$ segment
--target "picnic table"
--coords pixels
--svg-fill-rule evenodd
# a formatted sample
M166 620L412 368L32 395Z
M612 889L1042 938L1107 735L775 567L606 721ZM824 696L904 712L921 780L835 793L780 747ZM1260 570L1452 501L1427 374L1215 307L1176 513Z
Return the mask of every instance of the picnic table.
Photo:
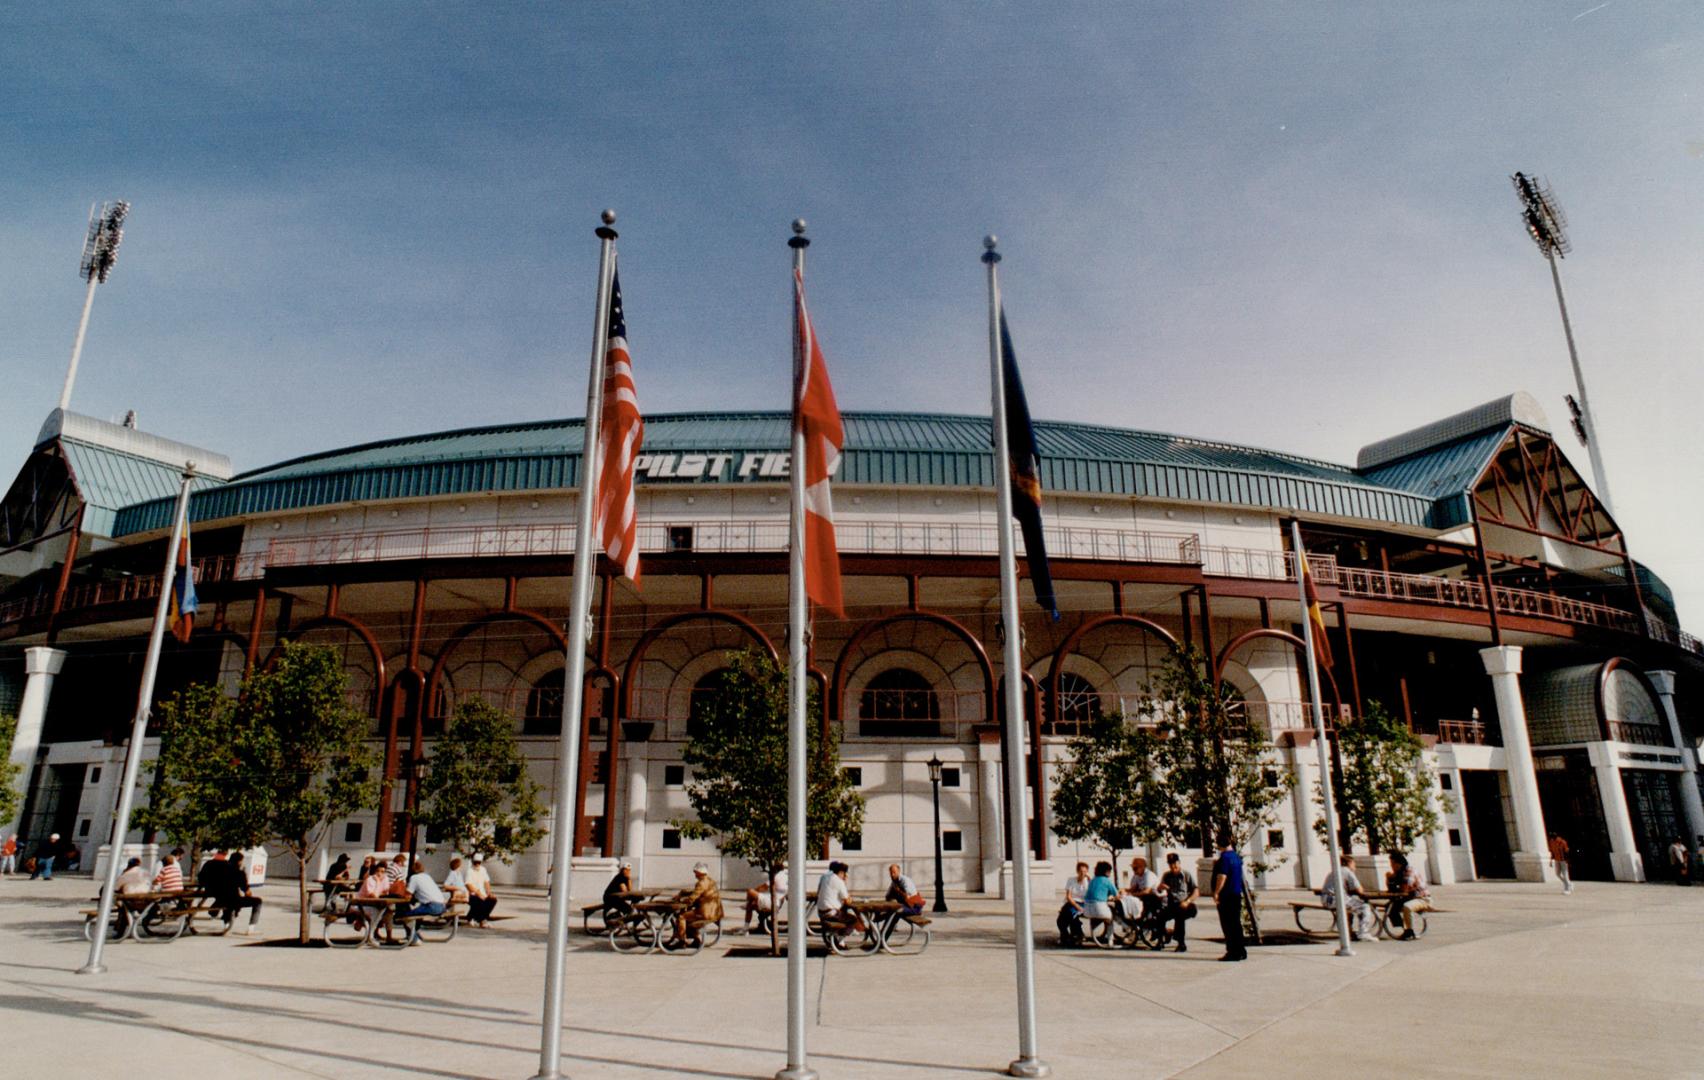
M651 889L625 891L609 894L601 901L582 906L582 920L583 930L587 935L605 936L616 926L619 920L610 918L608 913L620 911L611 905L610 900L620 900L629 908L640 902L651 900L655 897L670 894L672 891Z
M194 920L224 914L224 909L213 906L213 894L194 888L176 890L116 893L107 930L108 940L130 939L141 942L158 943L175 940L186 932L195 933ZM98 906L100 897L90 898L97 907L80 911L84 918L83 931L86 939L92 940L99 911ZM208 932L219 937L230 930L230 920L221 918L214 923L218 927Z
M1374 936L1399 936L1402 932L1401 909L1394 903L1402 897L1401 893L1383 890L1368 890L1361 894L1371 910ZM1335 933L1337 928L1335 907L1316 899L1312 901L1289 901L1297 927L1305 933L1319 935ZM1316 929L1306 923L1304 913L1323 912L1330 914L1330 923L1325 929ZM1412 911L1415 935L1420 936L1426 933L1426 911Z
M898 955L922 953L931 940L930 919L920 914L907 914L905 905L889 899L867 900L848 898L845 909L857 918L849 922L817 920L811 929L820 934L830 951L840 955L859 953L867 955L879 952Z
M665 899L661 893L653 893L649 899L641 899L632 905L632 911L611 927L608 934L612 948L619 952L645 952L678 951L696 954L706 946L715 944L721 939L720 921L706 921L695 927L696 935L690 935L683 940L675 932L675 917L690 908L690 904L671 892Z
M370 946L382 948L402 948L422 942L439 942L453 940L463 913L456 902L447 903L442 915L404 915L399 913L414 902L411 897L388 895L376 897L348 896L342 911L328 911L323 914L322 938L330 947L357 948Z
M315 893L310 895L310 904L313 904L313 896L317 894L320 898L320 912L346 908L346 898L360 888L360 882L346 878L332 878L330 879L314 879L313 884L319 887Z

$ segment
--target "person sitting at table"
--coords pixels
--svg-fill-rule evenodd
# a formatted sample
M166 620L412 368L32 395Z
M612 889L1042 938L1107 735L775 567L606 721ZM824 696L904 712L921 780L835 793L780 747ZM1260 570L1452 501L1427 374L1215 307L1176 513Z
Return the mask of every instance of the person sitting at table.
M61 859L62 869L68 872L75 872L80 869L80 851L76 843L68 839L64 843Z
M153 889L163 892L174 892L183 890L183 880L179 857L175 854L166 854L153 879Z
M1390 857L1392 869L1386 876L1387 890L1399 895L1393 900L1393 907L1400 912L1404 928L1399 940L1410 941L1417 939L1414 931L1412 913L1416 911L1424 912L1433 910L1426 885L1418 870L1412 866L1403 852L1392 852Z
M1089 923L1088 938L1104 946L1110 945L1113 919L1111 903L1118 895L1118 888L1112 877L1113 869L1110 862L1100 861L1095 865L1095 873L1085 891L1082 906L1083 916Z
M633 911L631 899L626 895L635 891L635 884L633 880L633 868L630 860L622 859L615 873L606 885L602 895L603 905L603 916L607 925L612 925Z
M776 911L785 900L788 888L788 871L784 867L776 872L774 880L774 891L772 896L770 881L766 880L751 889L746 890L744 911L745 919L745 932L749 934L753 929L755 919L760 915L767 916Z
M884 899L901 904L901 915L916 915L922 912L925 900L913 879L901 872L901 867L897 864L891 864L888 868L890 883Z
M239 849L216 850L199 871L197 881L199 888L213 896L213 907L223 910L226 925L233 924L241 909L248 908L251 912L249 922L242 932L246 935L254 931L262 905L262 899L252 896L247 876L242 867L243 855Z
M118 893L122 895L147 894L150 890L151 884L139 857L132 857L128 862L125 869L119 876L116 883Z
M1164 940L1175 940L1177 952L1186 952L1186 922L1197 914L1196 904L1199 894L1197 883L1192 875L1182 867L1179 855L1174 852L1167 854L1167 872L1161 877L1161 888L1165 891L1164 904L1160 913L1160 923Z
M1348 915L1352 939L1358 940L1366 930L1370 911L1364 890L1353 870L1353 856L1345 851L1340 857L1340 866L1334 873L1328 874L1320 891L1321 903L1335 914L1337 901L1337 889L1342 888L1345 900L1345 909Z
M1064 887L1064 900L1057 915L1056 924L1059 931L1062 945L1073 946L1080 945L1082 941L1082 930L1079 917L1082 913L1082 901L1091 879L1087 862L1077 862L1075 877L1068 879Z
M385 866L386 873L393 885L406 882L409 876L408 865L408 857L406 853L398 852Z
M440 886L448 898L449 903L465 902L467 898L466 883L462 868L462 859L458 856L452 856L446 876Z
M416 857L412 864L412 873L405 883L412 903L403 912L403 916L440 916L444 914L448 900L438 884L425 869L422 861Z
M695 884L691 890L680 890L673 899L684 906L677 912L674 919L675 941L683 944L696 944L700 939L700 927L713 922L719 923L723 916L723 909L717 884L709 874L707 864L701 862L694 865Z
M329 883L334 882L346 882L350 880L350 856L345 853L339 855L328 868L324 880Z
M497 903L497 899L492 889L489 874L485 867L485 857L483 853L476 852L471 857L471 865L466 874L466 885L469 896L469 921L483 928Z
M1161 900L1158 890L1161 884L1159 875L1149 868L1144 856L1136 856L1132 858L1129 886L1118 896L1123 913L1130 921L1135 922L1150 915L1159 909Z
M816 902L818 917L824 924L839 925L858 925L857 915L847 909L851 899L847 878L849 865L837 860L831 862L828 869L818 881Z

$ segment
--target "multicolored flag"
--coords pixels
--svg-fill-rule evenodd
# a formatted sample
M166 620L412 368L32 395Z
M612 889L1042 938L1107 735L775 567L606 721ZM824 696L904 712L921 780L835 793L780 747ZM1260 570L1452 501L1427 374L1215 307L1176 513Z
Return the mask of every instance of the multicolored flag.
M840 617L844 617L842 586L834 526L830 481L838 467L844 442L844 430L822 353L807 311L802 273L795 268L795 383L797 390L794 418L795 431L803 432L804 452L803 473L805 509L805 550L803 554L807 596L814 603Z
M1297 558L1307 610L1307 616L1312 628L1316 660L1321 668L1329 670L1333 667L1333 658L1325 626L1322 607L1304 549L1297 548Z
M1035 435L1004 311L1002 305L1000 320L1005 416L1007 430L1008 466L1012 511L1023 535L1032 584L1038 604L1057 621L1060 615L1053 587L1043 534L1042 495Z
M643 423L638 406L631 357L628 349L618 272L612 276L608 334L604 369L600 429L601 465L594 508L596 532L607 555L636 586L640 579L634 476L634 461L642 445Z
M190 538L186 521L184 534L180 543L168 605L168 623L172 633L180 643L188 643L191 635L198 606L190 557Z

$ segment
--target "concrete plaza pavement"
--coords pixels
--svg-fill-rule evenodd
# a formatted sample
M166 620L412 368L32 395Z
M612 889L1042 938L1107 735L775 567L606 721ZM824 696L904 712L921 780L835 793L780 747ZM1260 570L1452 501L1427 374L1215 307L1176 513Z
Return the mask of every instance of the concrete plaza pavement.
M1221 964L1211 911L1193 922L1189 954L1057 949L1051 945L1052 901L1037 906L1040 1048L1059 1077L1283 1078L1376 1075L1472 1077L1553 1076L1687 1077L1704 1075L1703 888L1582 883L1566 898L1553 886L1474 882L1441 889L1430 933L1418 943L1364 942L1354 958L1333 957L1334 941L1256 947L1246 964ZM231 1075L266 1077L530 1077L536 1069L546 914L540 892L510 890L498 910L506 919L448 942L395 951L302 949L271 944L295 932L294 889L288 882L267 885L261 935L109 946L106 975L74 975L87 956L77 911L95 890L89 878L61 876L54 881L0 880L0 1029L7 1034L0 1075L37 1077ZM808 964L811 1061L825 1079L997 1075L1016 1052L1010 911L994 900L957 896L922 957L812 957ZM740 934L699 955L621 955L576 933L571 940L564 1070L574 1077L770 1077L784 1063L784 968L781 960L750 955ZM1263 893L1263 925L1290 927L1286 902L1300 892Z

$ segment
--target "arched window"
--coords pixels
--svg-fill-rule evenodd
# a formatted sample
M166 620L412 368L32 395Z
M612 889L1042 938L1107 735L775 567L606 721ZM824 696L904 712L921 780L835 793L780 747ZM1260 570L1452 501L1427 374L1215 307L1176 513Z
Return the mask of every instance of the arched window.
M1077 674L1067 672L1060 675L1059 683L1058 720L1049 722L1044 727L1044 734L1069 736L1087 732L1095 720L1102 715L1101 695L1087 679Z
M559 668L540 677L528 691L526 711L523 721L523 735L561 735L563 712L565 701L565 688L566 668Z
M940 707L938 697L928 680L916 672L905 668L889 668L870 679L860 695L859 716L859 735L869 737L894 738L926 738L940 736Z
M708 719L728 691L725 681L729 668L718 668L703 675L697 680L692 688L688 707L687 732L689 739L701 734Z

